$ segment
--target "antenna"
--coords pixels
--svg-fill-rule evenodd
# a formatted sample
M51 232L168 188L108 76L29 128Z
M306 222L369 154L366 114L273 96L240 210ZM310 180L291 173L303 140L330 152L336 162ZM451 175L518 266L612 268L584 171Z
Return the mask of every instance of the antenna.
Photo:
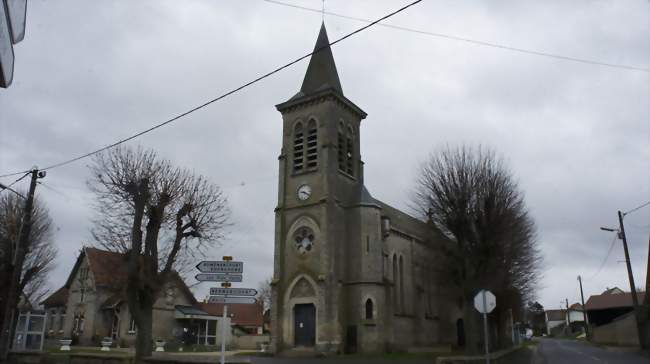
M325 0L322 0L322 11L321 9L322 16L322 20L324 23L325 9Z

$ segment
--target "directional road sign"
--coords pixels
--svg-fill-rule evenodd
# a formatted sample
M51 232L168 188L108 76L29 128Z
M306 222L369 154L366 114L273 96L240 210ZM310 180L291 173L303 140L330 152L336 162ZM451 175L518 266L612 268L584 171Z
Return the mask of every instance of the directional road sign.
M490 313L496 306L496 298L490 291L486 290L481 290L474 298L474 308L481 313Z
M199 281L204 281L225 282L242 282L242 275L220 274L216 274L202 273L196 275L195 278Z
M205 273L222 273L243 274L243 262L239 261L201 261L196 267L200 272Z
M212 303L233 304L252 304L256 303L256 299L252 297L230 297L214 296L210 296L208 299L208 303Z
M245 288L210 288L210 295L214 295L221 296L225 295L230 296L254 296L257 294L257 290L253 289Z

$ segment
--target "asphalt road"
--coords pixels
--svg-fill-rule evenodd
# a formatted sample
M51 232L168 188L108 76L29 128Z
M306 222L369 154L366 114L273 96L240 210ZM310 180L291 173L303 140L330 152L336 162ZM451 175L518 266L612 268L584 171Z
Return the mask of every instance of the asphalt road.
M628 350L608 349L597 347L581 342L570 340L546 339L540 339L537 348L536 356L531 364L646 364L650 363L650 357L642 355L636 352Z

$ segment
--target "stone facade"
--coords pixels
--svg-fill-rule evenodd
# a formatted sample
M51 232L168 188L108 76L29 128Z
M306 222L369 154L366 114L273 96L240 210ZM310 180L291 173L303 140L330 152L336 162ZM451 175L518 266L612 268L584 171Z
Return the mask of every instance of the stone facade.
M282 148L279 158L278 204L276 209L274 271L272 287L271 326L273 350L280 351L300 346L312 347L321 352L339 352L344 351L379 352L445 343L456 343L456 320L461 316L456 295L437 276L435 268L440 245L449 243L425 223L373 198L364 186L362 161L360 157L360 124L367 114L343 95L326 32L323 25L312 57L300 92L288 101L276 106L282 115L283 123Z
M97 345L105 337L112 337L116 344L130 346L134 343L136 331L125 298L125 286L126 268L123 254L107 252L92 248L84 248L70 274L65 286L60 289L43 302L48 315L46 331L51 338L74 338L75 342L81 345ZM165 287L154 305L153 318L153 337L169 341L180 335L185 323L177 319L176 307L196 305L196 300L180 278L176 276Z

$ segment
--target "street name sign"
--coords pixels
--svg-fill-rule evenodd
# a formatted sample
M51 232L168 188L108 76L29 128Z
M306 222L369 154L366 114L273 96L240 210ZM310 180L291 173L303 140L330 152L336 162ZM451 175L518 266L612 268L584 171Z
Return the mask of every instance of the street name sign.
M212 303L233 304L252 304L256 303L256 299L252 297L230 297L214 296L210 296L208 299L208 303Z
M196 267L200 272L205 273L219 273L242 274L243 272L243 262L239 261L203 261L196 265Z
M474 306L478 312L482 313L489 313L493 311L496 306L496 298L490 291L486 290L481 290L474 298Z
M195 278L199 281L203 281L224 282L242 282L242 275L220 274L203 273L195 275Z
M254 296L257 294L257 290L253 289L245 288L210 288L210 295L217 296Z

